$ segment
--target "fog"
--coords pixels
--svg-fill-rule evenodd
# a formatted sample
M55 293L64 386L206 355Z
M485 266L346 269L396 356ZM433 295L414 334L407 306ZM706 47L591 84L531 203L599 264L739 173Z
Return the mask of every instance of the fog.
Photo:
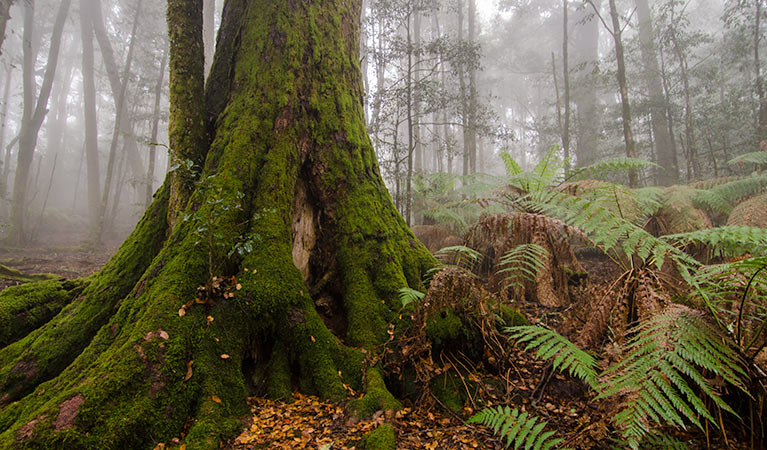
M369 132L394 203L411 224L434 222L450 214L433 203L452 201L452 188L490 189L505 170L501 155L505 151L525 169L532 167L553 149L568 170L620 155L658 163L618 177L614 180L639 186L667 185L748 173L754 166L727 163L740 155L757 151L767 136L767 107L761 81L764 30L762 2L649 0L614 1L490 0L368 0L364 1L360 64L364 75L365 110ZM118 242L134 227L169 168L167 145L168 110L167 39L164 3L152 0L17 0L11 3L0 54L0 216L3 237L16 237L21 242ZM206 0L205 53L211 58L223 0ZM627 141L627 123L633 142Z

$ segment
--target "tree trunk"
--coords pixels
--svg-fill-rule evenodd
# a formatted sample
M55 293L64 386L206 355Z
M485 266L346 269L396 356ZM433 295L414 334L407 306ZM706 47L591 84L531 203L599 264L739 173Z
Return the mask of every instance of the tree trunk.
M573 94L573 101L576 107L576 146L574 150L577 168L587 166L595 162L598 148L598 142L600 117L597 105L597 90L594 73L599 56L598 48L599 40L599 26L597 17L590 17L586 8L580 8L576 11L579 15L575 22L581 26L576 27L577 33L574 43L576 47L574 53L575 65L578 69L575 75ZM596 0L591 2L597 12L601 7L601 1Z
M12 5L14 0L0 0L0 54L2 54L2 45L4 41L5 37L5 33L7 22L10 18L10 8Z
M84 150L86 161L88 209L90 218L90 234L94 233L98 225L98 215L100 196L100 169L98 149L98 127L96 105L96 92L94 72L94 50L93 39L94 33L92 0L80 0L80 18L82 51L82 67L84 118Z
M631 122L631 116L626 73L624 51L622 40L622 31L619 19L619 15L615 4L615 0L609 0L610 13L612 21L612 28L611 32L614 39L615 49L617 64L617 78L619 86L624 137L627 158L636 158L636 153ZM631 170L629 173L629 185L632 189L638 187L638 176L636 170Z
M477 173L477 133L478 97L476 75L476 70L473 64L469 71L468 102L468 139L467 143L470 162L470 173ZM468 39L472 52L476 41L477 28L476 25L476 0L468 0Z
M59 7L51 35L50 48L44 76L39 95L35 98L36 84L34 80L35 58L31 56L31 46L27 40L31 41L34 35L33 25L34 17L34 2L25 3L24 36L24 108L19 140L18 161L14 181L14 190L11 206L9 240L18 243L26 241L24 221L27 209L27 191L31 166L37 144L38 134L45 117L58 62L58 57L61 41L61 37L71 0L63 0Z
M2 105L2 111L0 119L0 156L6 147L6 131L8 122L7 118L8 112L8 107L10 98L11 82L13 75L13 67L9 65L4 76L6 77L3 90ZM6 197L7 191L7 182L8 166L10 162L10 158L6 157L3 163L2 172L2 179L0 179L0 216L4 217L5 211L5 202L3 201Z
M651 127L656 145L657 160L655 162L660 166L658 170L658 180L660 185L667 186L679 183L679 170L676 152L670 132L666 114L667 106L667 100L663 93L663 89L655 47L653 26L651 12L647 0L636 0L637 13L639 21L639 28L640 48L648 94L650 103Z
M142 4L143 0L137 0L136 9L127 53L120 84L120 91L115 101L115 109L116 113L114 126L107 163L105 180L98 212L98 223L90 238L93 245L100 245L101 240L107 218L107 209L113 182L115 161L120 135L121 124L123 120L123 114L127 114L127 107L125 99L132 65L138 27ZM125 135L124 138L127 142L133 134L132 132ZM130 119L126 121L130 124Z
M755 0L754 49L755 84L758 103L758 123L757 128L758 146L756 147L763 151L767 151L767 95L765 95L761 71L759 51L761 36L761 26L762 4L763 0Z
M245 413L249 383L274 397L289 397L293 383L302 391L334 399L347 397L346 387L363 390L363 347L370 354L388 339L388 324L400 307L397 292L403 287L419 288L421 275L434 261L397 214L380 176L376 157L365 130L358 53L359 1L267 2L251 0L228 0L206 95L211 138L201 181L188 185L192 202L171 202L167 182L131 236L100 273L83 281L80 293L58 281L46 287L71 301L57 316L0 350L0 448L148 449L179 435L188 449L216 449L242 426L237 417ZM190 111L179 108L198 87L196 77L179 77L188 57L202 70L202 52L178 52L186 33L202 42L200 16L176 15L192 2L171 1L168 9L171 36L172 118L175 151L183 156L200 149L180 147L179 130L194 131L203 124L179 121ZM369 384L368 399L375 411L386 392ZM185 18L197 22L198 33L186 29ZM229 253L251 242L251 251ZM167 218L179 218L171 233ZM227 32L241 37L226 41ZM43 284L27 287L42 292ZM6 299L18 291L4 291Z
M149 145L149 155L147 175L145 183L145 207L149 207L154 191L154 174L156 162L156 149L159 130L160 114L160 106L164 83L164 79L168 61L168 53L167 48L163 50L163 55L157 82L154 91L155 100L152 118L152 126L151 137Z
M570 86L569 63L568 46L569 42L568 35L568 0L563 0L563 67L564 101L564 119L562 137L562 142L564 154L565 173L567 174L570 169Z
M204 0L203 5L203 33L205 62L204 73L206 77L212 65L215 51L215 0Z

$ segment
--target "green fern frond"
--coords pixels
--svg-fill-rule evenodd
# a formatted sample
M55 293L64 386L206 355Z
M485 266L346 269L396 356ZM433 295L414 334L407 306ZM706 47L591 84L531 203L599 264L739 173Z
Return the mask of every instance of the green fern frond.
M526 343L525 350L535 349L537 357L545 360L552 359L553 368L562 372L566 371L571 375L584 381L597 392L600 388L597 373L598 365L596 359L556 332L552 330L538 326L519 326L505 328L504 332L509 334L509 339L519 344Z
M559 177L563 176L565 164L560 158L560 148L558 145L554 145L545 153L541 160L532 171L533 175L537 176L540 184L536 187L540 189L548 187Z
M513 445L514 450L548 450L562 443L563 438L554 438L555 432L543 432L548 421L541 421L538 417L530 415L526 412L521 412L516 408L498 406L483 409L466 422L470 424L477 423L487 426L493 430L495 434L504 439L507 449Z
M600 160L593 164L585 167L573 170L568 177L568 179L604 179L608 174L621 173L627 173L630 171L643 169L651 167L660 167L656 164L642 159L625 157L614 157Z
M417 303L425 297L425 293L413 289L407 288L401 288L399 291L399 297L403 308L407 307L410 303Z
M744 163L767 164L767 151L759 151L757 152L752 152L741 155L730 160L728 164L732 165Z
M460 246L452 246L443 248L435 253L435 257L441 262L446 265L456 266L467 270L472 271L477 264L481 262L483 255L478 251L466 246L458 245Z
M463 215L465 211L459 212L449 206L440 205L427 210L422 210L418 212L438 224L454 228L463 234L468 228L467 218Z
M609 368L606 373L605 388L596 399L617 395L623 396L622 409L613 419L632 449L637 449L644 438L652 432L652 424L682 427L688 422L702 428L700 417L717 426L717 422L706 407L702 397L706 397L720 408L731 413L736 414L722 399L705 374L721 377L725 382L748 394L746 387L747 376L741 359L718 329L705 320L704 315L685 307L676 305L638 326L635 335L625 347L626 358Z
M763 191L767 185L767 175L755 175L712 187L711 189L698 191L694 199L696 206L700 208L706 208L714 212L721 214L728 215L737 202L749 196Z
M730 256L740 256L747 253L760 254L767 252L767 229L744 226L725 226L721 227L700 230L692 232L663 236L663 239L683 246L692 243L706 245L710 247L714 255L723 257Z
M506 176L509 178L520 174L524 172L523 170L516 160L512 157L510 153L505 151L500 153L502 159L506 170Z
M547 250L541 246L536 244L522 244L513 248L503 255L500 261L500 266L504 267L496 272L500 274L509 274L504 277L503 283L505 287L515 287L522 286L525 280L534 282L537 278L539 273L544 267L549 254Z

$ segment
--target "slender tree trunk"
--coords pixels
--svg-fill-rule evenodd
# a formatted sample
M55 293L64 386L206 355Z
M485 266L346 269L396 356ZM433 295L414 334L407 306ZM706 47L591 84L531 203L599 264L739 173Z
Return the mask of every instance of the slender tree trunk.
M555 54L553 51L551 55L552 75L555 92L556 118L557 122L557 126L560 137L564 144L564 128L562 118L562 106L560 92L557 69L556 64L556 59Z
M478 126L477 122L478 108L478 98L476 69L472 66L469 70L468 103L468 150L470 161L470 169L471 173L477 173L477 142ZM468 0L468 41L473 50L477 38L476 15L476 0Z
M586 8L580 8L577 13L577 36L574 40L575 48L575 62L577 70L575 76L573 93L573 101L576 107L576 146L574 150L577 168L592 164L595 160L598 147L598 128L600 121L600 116L597 105L597 90L594 73L599 56L599 20L595 17L591 17ZM597 12L601 7L601 0L596 0L591 3Z
M415 126L413 114L413 59L414 53L411 28L411 21L414 14L412 10L407 19L406 32L407 55L406 60L407 67L406 74L406 113L408 140L407 157L407 164L405 196L405 206L404 213L406 222L410 227L412 218L411 212L413 198L412 195L412 181L414 166L414 161L415 141L414 130Z
M146 187L145 196L145 207L148 207L151 202L152 196L154 192L154 175L156 160L156 152L159 129L160 117L160 106L168 60L168 51L166 47L163 51L163 55L157 82L155 86L154 93L155 98L152 119L152 127L151 136L149 144L149 155L147 175L145 183Z
M616 5L614 0L609 0L610 13L612 22L612 28L611 32L614 40L617 65L617 77L620 93L623 130L627 158L636 158L636 153L631 121L631 114L626 73L624 51L622 39L622 30ZM632 189L638 187L638 176L636 170L629 171L629 185Z
M93 29L100 48L103 61L108 77L110 88L114 103L118 105L122 84L119 67L117 64L104 21L104 17L102 11L101 0L87 0L88 4L91 9L90 14L92 18ZM137 179L143 177L145 173L137 145L134 140L129 139L127 148L128 150L128 158L133 176ZM130 122L130 115L126 111L128 104L123 101L123 109L119 114L121 118L120 125L120 133L124 136L131 136L131 130L134 128Z
M121 79L120 91L115 104L115 109L116 113L111 143L107 161L106 174L98 215L98 223L93 235L91 235L91 240L94 245L99 245L104 231L104 227L107 219L107 209L113 182L115 160L120 136L120 131L124 113L127 113L127 107L125 99L132 65L138 27L142 4L143 0L138 0L137 3L129 45ZM123 138L127 141L132 134L132 132Z
M80 16L82 51L82 66L84 118L84 149L86 161L88 208L90 217L90 234L94 233L98 226L98 215L100 196L100 170L98 146L98 126L96 108L96 91L94 75L94 48L93 41L94 33L92 0L80 0Z
M665 186L676 184L679 180L679 171L677 157L672 136L669 131L669 126L666 113L667 109L667 100L664 94L657 57L651 11L647 0L635 0L639 22L640 49L644 68L644 74L650 103L651 125L652 131L656 145L657 162L658 166L659 184Z
M2 54L2 45L5 39L5 35L7 22L10 18L10 8L15 0L0 0L0 54Z
M2 105L0 121L0 152L6 149L6 137L8 109L10 98L11 82L13 75L13 67L9 65L5 75L5 81L3 90ZM9 168L10 158L6 157L3 163L2 172L2 180L0 180L0 210L4 217L5 211L5 202L3 201L6 197L7 191L7 176Z
M422 172L424 169L424 152L425 148L422 144L421 129L421 97L420 93L421 89L420 70L421 28L422 15L420 11L415 10L413 20L413 27L415 60L413 67L413 81L412 85L413 89L413 130L414 134L415 172Z
M459 89L461 113L461 121L463 140L463 161L462 174L465 177L471 173L471 151L469 123L469 102L468 98L469 94L467 90L465 75L466 69L465 65L460 62L458 64ZM460 0L458 8L458 42L464 42L464 19L463 2Z
M26 4L24 26L24 36L25 40L24 49L24 108L23 119L19 139L19 156L14 181L14 191L11 207L9 239L14 242L20 243L26 240L24 223L27 206L27 192L30 170L37 144L38 134L45 117L58 62L58 57L61 41L61 37L71 0L63 0L60 4L56 17L50 41L50 48L44 76L39 95L35 101L34 59L28 54L31 50L27 41L33 38L34 5L32 1Z
M568 0L563 0L563 73L564 95L564 119L562 135L562 143L564 152L565 168L565 173L568 173L570 169L570 120L571 113L570 108L570 85L569 62L569 55L568 51L569 41Z
M761 37L761 28L762 0L755 0L754 53L755 84L757 97L759 103L758 112L758 131L757 129L758 144L757 148L759 148L763 151L767 151L767 97L765 94L761 72L761 68L759 52Z

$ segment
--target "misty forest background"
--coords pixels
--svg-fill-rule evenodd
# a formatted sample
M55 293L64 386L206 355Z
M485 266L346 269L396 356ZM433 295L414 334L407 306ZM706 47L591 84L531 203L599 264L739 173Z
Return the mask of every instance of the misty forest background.
M361 55L368 129L378 154L381 169L396 205L410 225L435 222L462 233L479 215L483 206L465 200L492 187L505 168L499 155L506 151L525 168L533 167L554 145L568 169L586 166L606 157L630 156L658 163L614 179L637 186L666 185L753 172L754 164L732 163L738 156L759 150L759 142L767 139L767 107L761 73L765 11L763 1L677 0L587 1L369 0L365 1ZM167 39L164 2L135 0L19 1L11 5L0 60L0 214L3 236L16 242L59 240L63 234L80 243L118 242L131 230L174 162L168 162L167 141L168 100ZM212 57L222 0L206 0L204 36L208 58Z

